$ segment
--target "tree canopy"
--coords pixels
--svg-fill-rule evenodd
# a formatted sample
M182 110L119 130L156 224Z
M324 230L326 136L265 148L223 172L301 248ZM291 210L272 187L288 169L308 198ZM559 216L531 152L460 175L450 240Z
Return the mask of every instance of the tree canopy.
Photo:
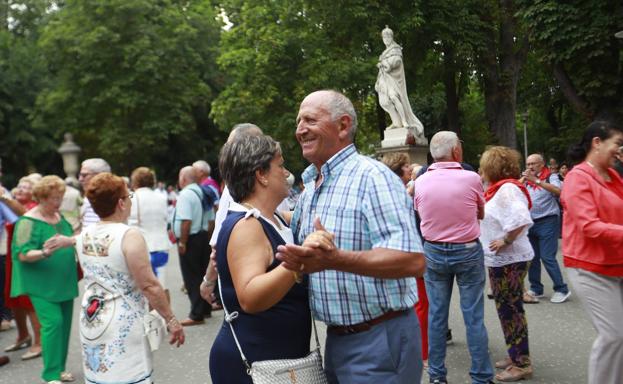
M486 145L495 143L522 148L525 117L530 152L540 152L562 159L567 145L577 138L591 119L620 120L623 112L623 40L615 38L613 33L623 29L623 2L611 0L571 1L537 0L417 0L406 2L343 0L338 3L326 0L185 0L112 0L96 2L84 0L0 0L0 148L4 171L10 179L32 170L62 174L60 156L55 152L64 132L71 132L83 150L82 157L104 156L118 173L126 174L139 165L155 166L160 177L172 182L179 167L202 157L215 166L219 150L233 124L251 121L281 142L288 167L297 174L306 164L294 139L295 119L300 101L313 90L330 88L342 91L354 102L360 121L356 143L363 153L373 154L388 120L374 92L378 55L384 50L380 32L388 24L403 51L407 87L414 112L423 123L427 137L444 128L458 132L465 141L465 158L474 164Z

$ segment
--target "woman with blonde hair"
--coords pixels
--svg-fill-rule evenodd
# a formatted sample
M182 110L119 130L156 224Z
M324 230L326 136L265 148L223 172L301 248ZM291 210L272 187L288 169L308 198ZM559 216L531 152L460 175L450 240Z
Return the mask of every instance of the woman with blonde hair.
M48 383L57 383L74 380L73 375L65 371L73 312L73 299L78 295L77 282L77 268L73 248L59 248L46 245L47 240L63 235L71 236L73 232L71 225L64 219L59 210L65 190L65 183L58 176L45 176L33 187L33 194L39 204L27 212L16 222L12 245L13 272L12 277L11 296L29 295L41 323L41 331L43 358L43 366L42 379Z
M480 240L483 246L493 296L507 346L508 356L502 360L495 363L496 368L504 369L494 377L500 381L516 381L530 378L533 372L529 352L527 321L523 306L523 284L530 262L535 255L528 239L528 229L533 223L530 215L531 201L530 196L524 185L519 182L521 157L515 149L499 146L495 146L487 149L480 158L480 172L484 182L488 185L485 195L485 215L481 223L481 235Z

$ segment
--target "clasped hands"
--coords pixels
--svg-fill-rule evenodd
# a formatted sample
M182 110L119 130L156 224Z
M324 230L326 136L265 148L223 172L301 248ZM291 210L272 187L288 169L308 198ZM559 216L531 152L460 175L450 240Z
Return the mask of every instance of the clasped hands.
M338 252L339 252L334 243L334 235L326 230L321 223L318 217L314 221L314 227L315 231L308 235L302 245L288 244L278 246L276 255L277 259L282 261L284 267L295 272L311 273L334 268L339 259Z
M45 241L43 247L43 251L48 254L48 255L61 248L70 247L74 245L73 237L57 234Z

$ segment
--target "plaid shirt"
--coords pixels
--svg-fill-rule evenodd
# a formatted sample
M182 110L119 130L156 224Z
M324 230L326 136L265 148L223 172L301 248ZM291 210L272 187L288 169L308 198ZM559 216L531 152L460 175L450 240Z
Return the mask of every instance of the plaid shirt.
M313 220L317 215L326 229L335 234L335 244L339 249L356 251L384 248L410 252L422 252L421 242L416 229L415 215L412 204L401 181L389 168L377 161L358 154L353 144L331 157L321 168L322 182L316 189L315 182L319 173L313 164L305 170L302 177L305 184L305 189L298 202L292 218L292 228L296 242L301 243L313 230ZM417 290L415 278L381 279L332 270L310 274L310 305L316 318L332 325L352 325L375 318L390 310L398 310L412 307L417 301Z

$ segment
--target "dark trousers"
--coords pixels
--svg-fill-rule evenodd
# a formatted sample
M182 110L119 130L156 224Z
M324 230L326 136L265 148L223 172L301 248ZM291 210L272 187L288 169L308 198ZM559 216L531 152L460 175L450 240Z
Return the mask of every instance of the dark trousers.
M190 235L187 242L185 254L179 256L181 270L183 279L191 305L191 309L189 314L189 318L196 321L199 321L211 315L211 305L204 300L200 295L200 284L208 266L211 249L207 232L201 231L196 234Z
M0 255L0 320L9 320L12 318L10 310L5 306L4 299L5 274L6 262L6 255Z

